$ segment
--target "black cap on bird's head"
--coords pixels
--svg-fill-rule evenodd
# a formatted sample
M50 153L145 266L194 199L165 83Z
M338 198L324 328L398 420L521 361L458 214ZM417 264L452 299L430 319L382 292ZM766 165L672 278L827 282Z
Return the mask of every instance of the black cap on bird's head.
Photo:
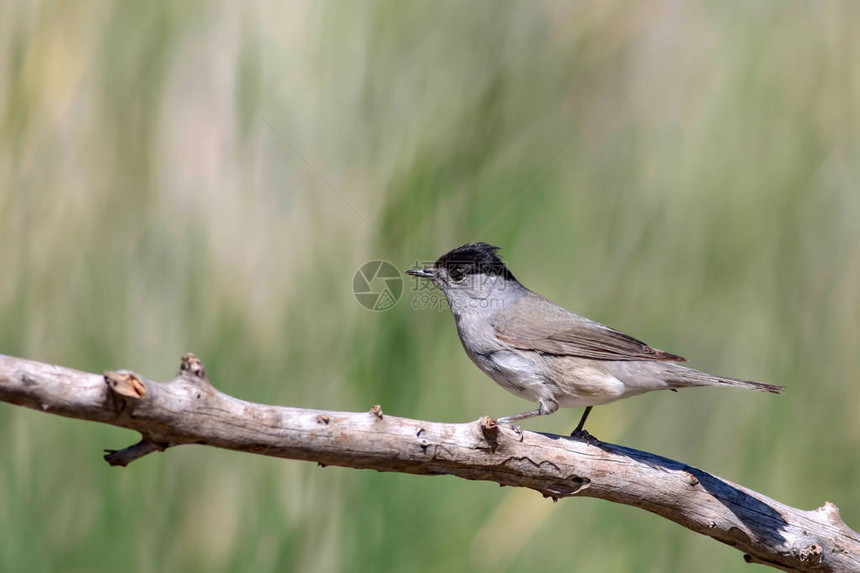
M499 247L482 242L465 244L450 251L441 256L430 268L408 270L407 274L424 278L433 279L439 278L439 271L444 269L446 275L456 282L458 278L476 274L484 274L492 276L501 276L508 280L517 281L497 253Z

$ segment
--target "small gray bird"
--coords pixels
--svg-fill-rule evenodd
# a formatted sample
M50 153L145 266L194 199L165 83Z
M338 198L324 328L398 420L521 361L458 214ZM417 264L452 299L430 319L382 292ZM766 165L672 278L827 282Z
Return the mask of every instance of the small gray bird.
M469 358L485 373L507 391L538 404L537 409L501 418L498 422L509 423L534 416L552 414L560 407L586 407L573 435L585 435L584 424L593 407L651 391L703 386L727 386L781 394L785 387L707 374L675 363L686 361L682 357L653 348L638 340L604 325L572 313L524 287L507 268L497 254L498 247L483 243L469 243L444 254L431 267L408 270L406 274L431 280L445 295L455 319L460 339Z

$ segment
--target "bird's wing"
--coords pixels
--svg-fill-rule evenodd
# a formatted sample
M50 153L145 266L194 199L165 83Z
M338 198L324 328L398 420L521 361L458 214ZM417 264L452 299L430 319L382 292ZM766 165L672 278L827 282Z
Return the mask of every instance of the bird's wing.
M684 362L685 358L653 348L634 338L594 321L575 315L537 295L531 294L512 303L493 325L498 339L517 348L537 351L548 354L572 356L604 360L650 360Z

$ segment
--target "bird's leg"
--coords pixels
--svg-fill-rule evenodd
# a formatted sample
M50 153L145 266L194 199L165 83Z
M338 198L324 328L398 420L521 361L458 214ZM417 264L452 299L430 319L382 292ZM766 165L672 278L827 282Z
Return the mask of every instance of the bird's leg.
M584 411L582 416L578 424L572 433L579 433L583 431L584 425L588 417L592 410L593 406L587 406Z
M587 440L591 438L590 434L584 430L584 425L593 407L593 406L586 407L580 420L578 424L575 429L570 433L571 437L581 437Z
M500 424L506 424L510 426L518 436L520 441L522 440L523 432L522 428L518 425L512 423L512 422L544 414L540 408L534 410L500 418L496 422Z
M558 410L559 406L556 400L541 398L538 403L538 408L534 410L513 415L504 417L498 419L497 422L510 424L512 422L532 417L551 414Z
M518 434L522 435L522 429L518 426L512 423L512 422L537 416L552 414L559 408L558 404L554 401L543 401L543 400L538 403L538 409L504 417L498 419L497 422L501 424L509 424Z
M538 409L504 417L497 419L497 423L509 424L516 421L542 415L545 413L539 408Z

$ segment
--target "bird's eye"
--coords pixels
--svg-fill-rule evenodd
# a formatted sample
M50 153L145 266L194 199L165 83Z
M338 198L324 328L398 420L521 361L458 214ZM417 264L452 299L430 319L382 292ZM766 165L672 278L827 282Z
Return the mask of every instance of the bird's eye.
M450 270L449 275L452 282L457 283L461 283L465 280L466 276L465 270L459 267L455 267Z

